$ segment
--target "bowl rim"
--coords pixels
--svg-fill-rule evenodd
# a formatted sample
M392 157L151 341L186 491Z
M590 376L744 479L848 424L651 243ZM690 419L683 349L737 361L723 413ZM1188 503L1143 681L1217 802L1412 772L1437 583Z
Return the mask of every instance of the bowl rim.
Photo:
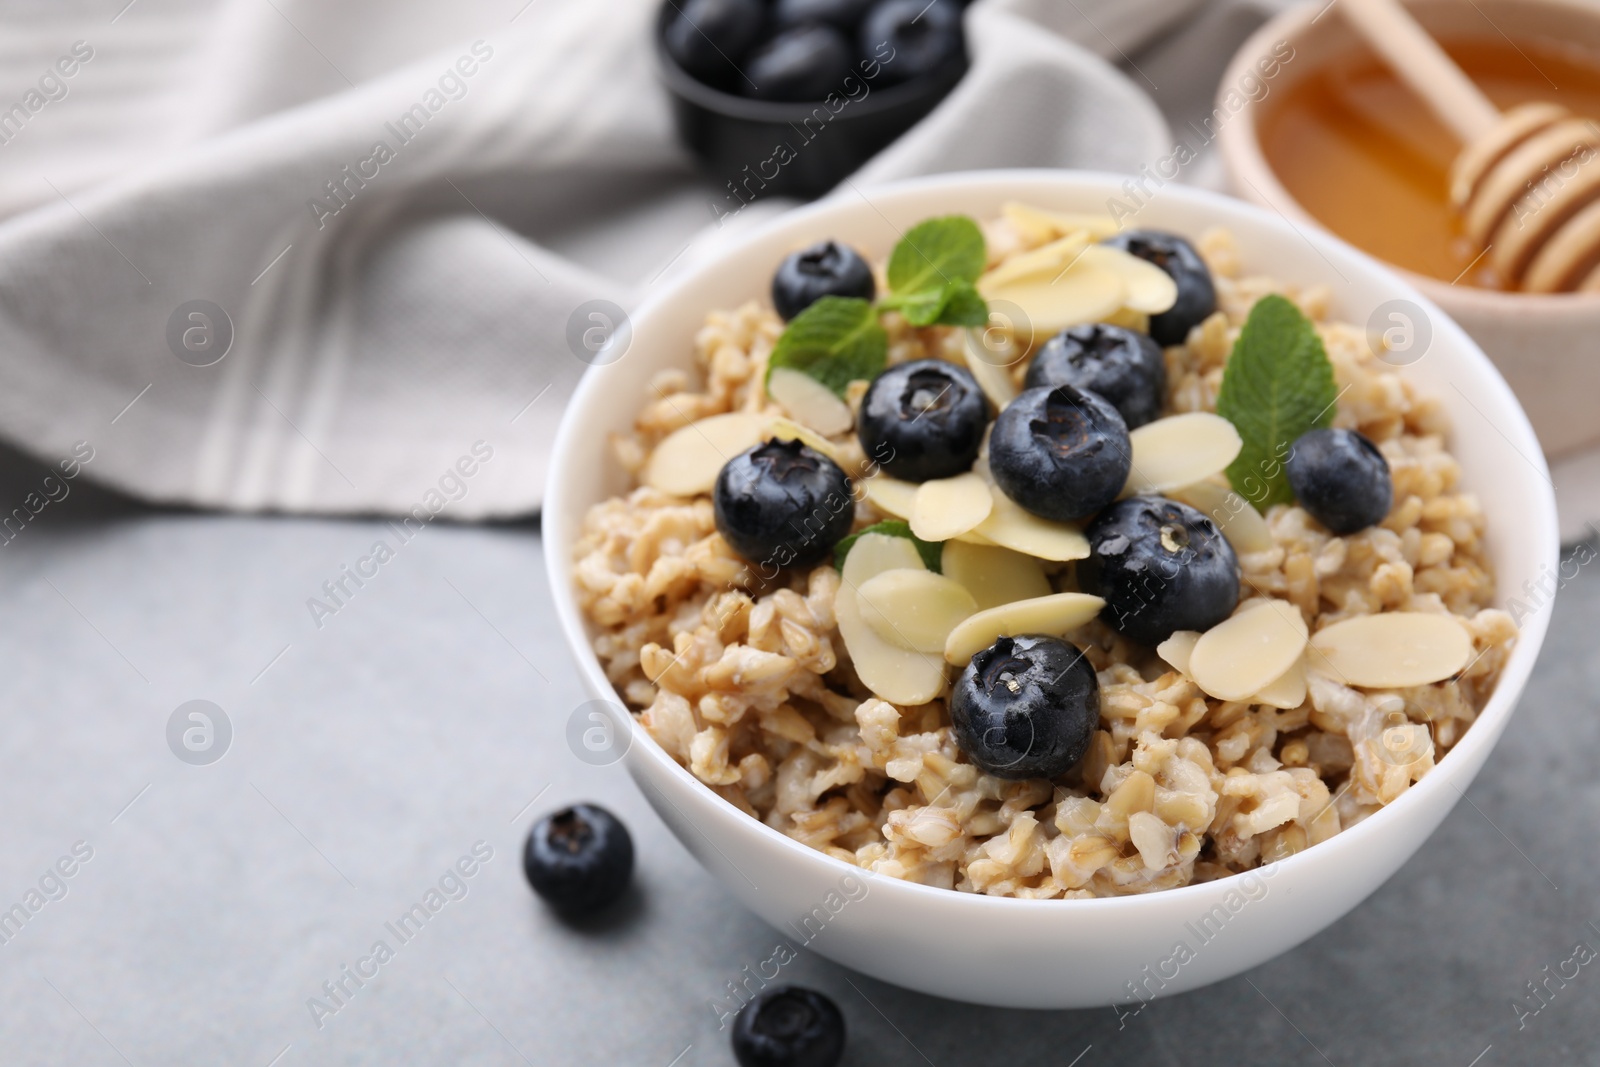
M1260 202L1290 219L1331 235L1331 231L1293 197L1267 162L1257 132L1257 112L1271 94L1249 102L1220 127L1217 137L1219 152L1231 180L1244 183ZM1492 310L1579 316L1588 319L1600 311L1600 293L1531 293L1461 286L1409 270L1368 253L1363 253L1442 305L1478 303ZM1323 16L1316 5L1296 4L1266 20L1233 55L1220 82L1215 103L1221 108L1225 96L1278 41L1294 42L1305 37ZM1518 0L1585 14L1600 24L1600 16L1575 0ZM1409 7L1412 0L1400 0Z
M778 125L787 125L812 117L817 108L826 108L826 100L807 102L784 102L753 99L720 90L694 77L671 56L665 45L665 31L671 17L679 11L676 0L663 0L652 26L651 36L659 76L670 92L689 102L725 118ZM879 114L924 99L944 96L963 79L970 68L970 57L963 20L962 47L957 56L943 67L902 82L872 89L865 98L853 102L849 108L832 114L831 118L856 118Z
M630 764L637 754L654 768L693 790L716 811L795 858L839 878L848 873L871 881L874 889L956 907L1001 911L1117 912L1151 907L1152 899L1175 906L1217 895L1252 874L1306 869L1336 851L1356 852L1446 788L1456 789L1445 810L1466 794L1454 784L1452 767L1486 759L1516 707L1544 641L1551 613L1542 609L1525 620L1492 695L1464 735L1431 773L1411 785L1401 797L1331 838L1289 857L1226 877L1148 893L1080 899L1027 899L957 891L881 875L816 850L744 813L714 793L661 748L628 711L630 775L642 792L649 793ZM1541 508L1521 520L1535 524L1544 549L1542 564L1555 568L1560 554L1554 494L1542 452L1524 410L1496 367L1456 322L1392 268L1321 230L1308 234L1257 205L1200 188L1172 184L1162 193L1222 214L1243 213L1285 237L1309 242L1324 259L1373 278L1434 318L1440 332L1501 394L1511 431L1533 447L1533 456L1523 455L1542 475ZM575 598L570 545L555 544L552 518L573 512L570 500L578 490L569 466L556 460L583 445L585 412L603 401L604 374L585 373L566 409L554 443L540 531L546 571L559 623L589 689L628 707L602 669ZM1065 192L1100 194L1119 190L1127 176L1107 172L1019 168L944 173L875 184L872 192L881 195L945 190L951 193L1053 182ZM645 297L632 317L635 341L641 324L694 287L702 274L782 230L814 228L847 199L842 192L776 216L735 239L714 258L699 263Z

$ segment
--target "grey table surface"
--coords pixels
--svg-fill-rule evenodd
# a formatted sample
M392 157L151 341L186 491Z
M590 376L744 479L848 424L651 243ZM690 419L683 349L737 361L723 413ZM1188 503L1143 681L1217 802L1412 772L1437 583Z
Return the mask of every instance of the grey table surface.
M743 966L768 958L778 937L703 872L654 816L621 768L583 765L563 741L567 714L583 699L550 609L537 526L429 526L318 628L305 601L390 531L380 522L207 515L139 508L80 481L1 550L0 910L38 890L38 910L0 946L0 1064L627 1064L686 1067L734 1062L709 1003ZM1119 1017L1114 1011L1024 1012L961 1005L890 987L805 952L785 973L836 998L851 1028L846 1064L1335 1064L1600 1064L1600 965L1582 967L1520 1021L1513 1004L1585 943L1600 947L1596 849L1600 575L1586 567L1558 597L1549 642L1514 723L1475 786L1421 852L1363 906L1306 944L1244 976ZM608 920L581 930L554 921L525 888L517 855L536 814L582 797L608 804L632 826L639 850L636 892ZM222 759L200 766L175 758L167 723L179 705L198 698L223 708L233 732ZM387 929L474 848L492 854L418 933L401 943ZM382 939L393 955L328 1013L307 1006ZM37 485L43 470L0 455L0 502L7 509Z

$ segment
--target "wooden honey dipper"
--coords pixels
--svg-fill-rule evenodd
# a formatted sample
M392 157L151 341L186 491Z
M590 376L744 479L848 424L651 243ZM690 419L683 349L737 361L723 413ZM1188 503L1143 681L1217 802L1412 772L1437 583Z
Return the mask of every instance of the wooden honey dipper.
M1501 112L1396 0L1337 0L1346 17L1389 66L1456 135L1463 146L1451 170L1449 195L1467 234L1505 283L1529 292L1600 292L1600 126L1553 103L1531 102Z

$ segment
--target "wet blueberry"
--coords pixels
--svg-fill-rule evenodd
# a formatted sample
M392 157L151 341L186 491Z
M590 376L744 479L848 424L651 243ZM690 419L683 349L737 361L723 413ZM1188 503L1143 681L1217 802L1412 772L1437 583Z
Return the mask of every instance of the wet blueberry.
M667 26L664 37L667 52L688 74L711 84L723 84L737 77L740 58L757 42L762 30L765 16L761 0L686 0L680 12Z
M1159 267L1175 280L1177 287L1177 301L1170 310L1150 317L1150 336L1164 347L1185 343L1190 329L1216 311L1216 292L1210 272L1194 247L1182 237L1160 230L1131 230L1115 235L1104 243L1124 250Z
M746 63L746 93L754 98L772 101L799 102L821 101L831 93L839 89L851 71L852 57L849 42L837 29L822 24L807 24L783 30L752 52Z
M882 63L879 79L882 84L895 84L938 71L964 54L960 7L951 0L882 0L867 14L859 32L859 50L862 55L875 58Z
M742 1008L736 1019L731 1037L734 1055L740 1067L834 1067L842 1056L846 1033L844 1018L833 1000L818 992L797 986L783 986L764 990Z
M825 23L847 33L855 31L875 0L777 0L773 7L773 19L778 26L785 27L807 23Z
M716 527L731 547L748 560L766 567L809 566L829 557L834 545L849 533L854 518L854 503L848 478L833 461L796 440L774 440L752 447L724 464L712 492Z
M1286 473L1300 506L1335 534L1350 534L1377 524L1386 517L1394 500L1390 466L1377 448L1366 436L1348 429L1314 429L1297 439L1285 464Z
M1116 406L1131 431L1159 416L1166 392L1165 360L1160 346L1149 336L1127 328L1109 324L1090 324L1072 327L1049 339L1034 358L1026 375L1025 388L1068 384L1096 393Z
M780 265L773 278L771 292L775 309L785 321L790 320L823 296L855 297L871 301L877 292L871 268L860 254L848 247L830 240L821 242L787 257Z
M970 470L977 456L989 414L987 401L969 370L941 360L927 359L892 366L875 379L864 396L858 421L858 437L867 458L876 460L891 477L917 482L953 476Z
M1069 385L1026 389L997 417L989 441L989 465L996 483L1015 503L1043 518L1067 522L1088 517L1115 499L1125 485L1131 465L1131 448L1126 424L1114 406L1098 395Z
M1157 496L1138 496L1117 502L1100 514L1086 529L1091 555L1076 565L1080 589L1107 600L1100 617L1108 625L1133 640L1153 646L1180 630L1204 631L1230 616L1239 598L1239 571L1234 550L1209 516L1185 504Z
M557 911L572 917L599 912L620 897L629 885L634 862L634 851L629 832L613 814L597 805L580 803L546 816L534 824L526 843L523 860L524 873L531 887Z
M987 773L1005 779L1054 778L1066 773L1083 758L1099 719L1099 691L1095 671L1083 653L1071 643L1049 636L1002 636L988 648L974 655L954 685L949 707L954 735L969 759Z

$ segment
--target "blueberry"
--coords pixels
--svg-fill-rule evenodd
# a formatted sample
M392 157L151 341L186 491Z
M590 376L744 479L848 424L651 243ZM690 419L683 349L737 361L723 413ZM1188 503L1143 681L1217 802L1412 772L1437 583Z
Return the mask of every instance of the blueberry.
M1086 529L1091 555L1077 564L1077 578L1081 590L1107 600L1100 617L1109 626L1133 640L1154 646L1180 630L1204 631L1230 616L1239 598L1239 571L1234 550L1209 516L1187 505L1158 496L1138 496L1117 502L1100 514Z
M847 33L854 32L875 0L777 0L773 7L773 19L777 26L786 27L807 23L823 23Z
M854 502L848 477L833 461L796 440L773 440L753 447L728 461L719 474L712 494L716 527L731 547L748 560L772 567L809 566L829 557L835 544L850 532L854 515Z
M974 655L954 685L949 706L955 739L971 761L987 773L1004 779L1055 778L1067 772L1083 758L1099 719L1100 696L1095 671L1080 649L1065 640L1046 636L1001 636L990 647Z
M790 320L823 296L854 297L870 301L877 293L871 268L860 254L848 247L830 240L821 242L789 256L781 263L772 280L771 294L776 310L785 321Z
M620 897L629 885L634 862L634 850L629 832L613 814L597 805L580 803L546 816L534 824L526 843L523 860L524 873L531 887L557 911L568 916L582 916L600 911Z
M749 96L764 100L786 102L820 101L839 88L851 71L852 59L849 43L838 30L822 24L807 24L783 30L755 50L748 58L744 71L748 80L744 88Z
M1166 393L1166 372L1163 351L1150 337L1136 331L1111 324L1090 324L1073 327L1053 336L1040 350L1027 370L1025 388L1068 384L1098 394L1116 407L1130 430L1145 424L1159 416Z
M925 359L892 366L874 379L863 399L858 420L858 438L867 457L877 461L891 477L916 482L953 476L970 470L978 454L989 413L987 401L969 370L941 360Z
M996 484L1018 505L1044 518L1063 522L1086 518L1114 500L1126 484L1131 465L1131 447L1126 424L1114 406L1096 394L1067 385L1026 389L1002 411L996 420L989 440L989 465Z
M1217 308L1215 287L1210 272L1194 247L1182 237L1162 231L1148 230L1130 230L1118 234L1103 243L1124 250L1159 267L1175 280L1177 287L1177 300L1172 308L1150 318L1150 336L1163 346L1184 344L1191 328L1212 314Z
M960 8L951 0L881 0L866 16L858 35L860 54L881 61L880 84L895 84L938 71L960 58L964 53Z
M1377 447L1365 436L1349 429L1314 429L1298 437L1285 464L1286 474L1301 507L1335 534L1350 534L1377 524L1387 516L1394 498L1390 468Z
M782 986L764 990L742 1008L735 1021L731 1041L735 1058L740 1067L834 1067L842 1055L846 1034L844 1018L834 1001L819 992L798 986Z
M714 85L725 83L737 77L739 61L760 37L766 14L761 0L688 0L665 30L664 41L667 52L686 72L698 79Z

